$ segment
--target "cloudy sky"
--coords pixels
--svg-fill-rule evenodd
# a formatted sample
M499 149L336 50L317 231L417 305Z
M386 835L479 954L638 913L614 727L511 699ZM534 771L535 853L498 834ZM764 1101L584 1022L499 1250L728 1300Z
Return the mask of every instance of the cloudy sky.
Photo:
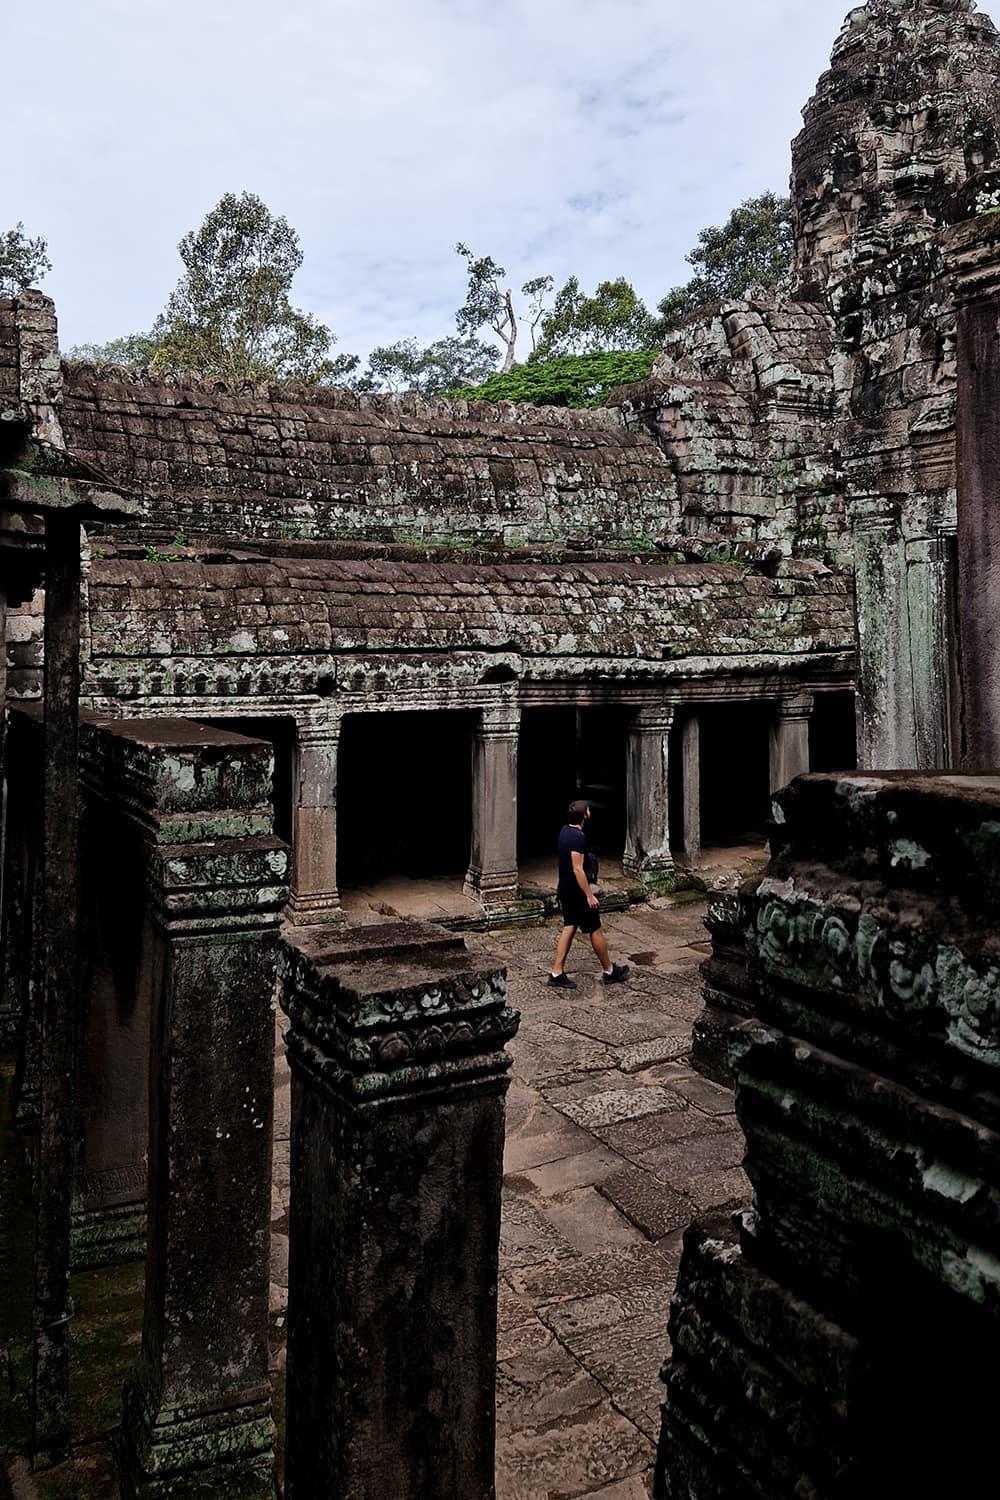
M846 0L268 0L48 0L48 4L12 6L2 21L8 60L0 109L6 143L0 200L0 231L18 221L47 238L54 269L43 285L57 302L63 348L148 328L180 275L176 243L228 191L253 190L298 230L306 259L295 284L295 300L335 329L341 351L360 352L407 335L426 341L450 333L465 288L455 240L504 263L515 286L535 274L576 275L588 291L601 279L625 274L651 305L689 273L683 260L702 226L722 221L743 198L787 185L790 140L850 3Z

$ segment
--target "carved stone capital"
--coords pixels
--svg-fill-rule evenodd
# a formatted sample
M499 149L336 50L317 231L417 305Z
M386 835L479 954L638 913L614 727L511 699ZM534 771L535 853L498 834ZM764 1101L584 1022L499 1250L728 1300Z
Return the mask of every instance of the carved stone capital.
M507 1004L506 970L484 966L481 956L466 951L462 938L428 925L405 923L335 932L286 936L279 959L281 1003L291 1022L286 1038L290 1062L328 1092L359 1107L370 1108L472 1087L504 1087L511 1060L504 1047L516 1032L520 1015Z

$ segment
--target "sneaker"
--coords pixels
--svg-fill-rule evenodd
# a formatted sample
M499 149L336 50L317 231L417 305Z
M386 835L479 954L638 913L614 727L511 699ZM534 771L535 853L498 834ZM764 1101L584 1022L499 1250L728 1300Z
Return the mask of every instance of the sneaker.
M577 989L576 982L571 979L564 972L558 976L550 973L547 983L549 987L568 989Z
M610 973L603 973L603 981L605 985L609 985L626 981L630 972L629 965L620 965L615 963Z

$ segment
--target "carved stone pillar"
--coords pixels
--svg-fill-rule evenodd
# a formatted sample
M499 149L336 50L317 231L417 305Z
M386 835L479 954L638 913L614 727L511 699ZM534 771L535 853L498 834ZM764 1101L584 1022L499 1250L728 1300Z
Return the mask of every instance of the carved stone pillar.
M168 787L173 814L154 822L147 864L152 929L151 974L152 1014L149 1215L145 1311L141 1350L125 1391L120 1456L122 1500L161 1500L179 1495L274 1500L273 1443L267 1351L275 944L287 893L288 850L270 833L272 752L265 743L194 725L187 740L169 723L125 725L114 733L129 746L124 761L134 778Z
M1000 766L1000 485L1000 337L997 330L1000 305L1000 241L996 214L978 216L951 231L958 306L957 335L957 605L961 686L961 765L970 771Z
M627 838L623 866L627 874L635 876L651 889L673 890L675 874L670 844L669 809L669 739L675 710L669 705L656 705L641 710L629 726L627 749Z
M505 973L466 949L461 938L427 924L400 923L372 928L292 934L281 953L282 1005L291 1019L286 1038L292 1073L291 1191L285 1496L290 1500L335 1496L359 1500L427 1500L431 1496L489 1500L494 1494L496 1322L504 1104L510 1058L505 1048L520 1019L508 1006Z
M293 924L303 926L340 922L343 918L337 884L337 765L340 729L340 717L334 717L321 724L298 724L294 760L294 794L291 892L286 916Z
M470 863L465 882L465 892L487 907L506 907L518 900L517 832L517 759L520 710L515 702L485 709L473 732L472 745L472 830Z
M814 703L813 695L804 693L789 699L782 699L776 704L770 730L770 791L776 792L800 775L808 773L810 768L809 725Z
M682 727L682 779L684 856L686 865L692 869L699 863L701 854L700 761L700 717L696 711L692 710L686 714Z

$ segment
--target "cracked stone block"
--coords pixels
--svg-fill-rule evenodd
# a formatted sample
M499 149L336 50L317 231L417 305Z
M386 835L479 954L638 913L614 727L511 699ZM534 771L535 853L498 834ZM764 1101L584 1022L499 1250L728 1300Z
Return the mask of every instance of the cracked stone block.
M662 1037L625 1047L615 1054L617 1065L620 1071L627 1074L637 1073L651 1066L688 1056L691 1051L691 1040L689 1032L681 1035Z
M687 1108L687 1103L677 1094L657 1086L647 1088L615 1089L599 1093L586 1100L566 1101L558 1106L562 1113L579 1125L587 1129L654 1114Z
M724 1128L715 1117L706 1117L697 1110L690 1108L595 1128L594 1134L611 1149L630 1159L641 1160L644 1154L689 1136L720 1133Z
M612 1046L626 1046L652 1042L663 1037L665 1032L672 1031L676 1034L675 1039L680 1040L682 1034L676 1024L665 1022L662 1014L656 1011L644 1012L617 1012L602 1008L572 1006L560 1022L564 1027Z
M633 1289L660 1285L669 1291L673 1287L680 1256L679 1249L671 1252L661 1245L639 1244L634 1247L605 1252L553 1265L538 1265L512 1269L508 1277L515 1291L539 1306L557 1302L567 1302L605 1292L617 1292L626 1287Z
M574 1250L540 1211L525 1199L515 1196L505 1196L503 1204L500 1243L500 1254L505 1267L521 1267L556 1260L561 1260L573 1256Z
M651 1173L638 1168L627 1168L607 1178L598 1187L598 1191L617 1207L626 1218L651 1240L657 1240L678 1229L687 1227L693 1216L693 1205L691 1200L662 1182Z

